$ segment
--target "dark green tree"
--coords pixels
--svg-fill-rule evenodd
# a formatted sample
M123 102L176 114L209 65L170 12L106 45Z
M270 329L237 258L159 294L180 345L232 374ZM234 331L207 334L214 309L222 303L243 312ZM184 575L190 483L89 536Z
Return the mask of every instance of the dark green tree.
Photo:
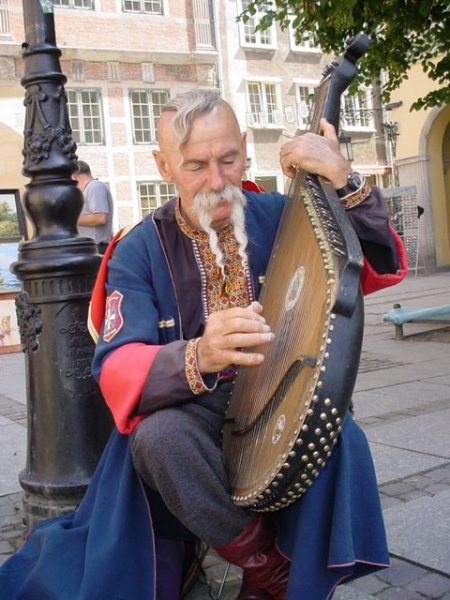
M239 18L245 22L258 11L264 13L259 26L263 30L278 21L284 30L292 23L298 43L308 34L316 46L320 46L325 53L335 55L341 54L347 39L362 31L370 36L371 44L367 53L359 62L359 74L354 86L363 81L367 83L375 80L381 87L381 100L388 103L391 93L407 78L410 67L419 63L430 79L437 83L438 88L421 97L418 88L418 97L411 108L432 107L450 103L450 0L271 0L263 1L251 0ZM385 82L380 81L382 70L388 75Z

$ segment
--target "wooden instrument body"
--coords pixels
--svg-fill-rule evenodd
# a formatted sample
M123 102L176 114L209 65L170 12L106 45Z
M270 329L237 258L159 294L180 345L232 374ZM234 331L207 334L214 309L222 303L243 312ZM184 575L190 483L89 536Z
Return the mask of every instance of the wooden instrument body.
M358 369L362 343L364 313L359 278L363 258L359 242L334 191L319 177L302 174L294 180L281 220L259 300L263 306L263 314L275 335L274 342L253 349L265 355L264 363L257 367L240 367L231 395L223 430L223 449L228 468L232 499L236 505L249 507L256 511L274 511L287 506L300 497L311 485L327 462L338 440L343 421L347 413Z

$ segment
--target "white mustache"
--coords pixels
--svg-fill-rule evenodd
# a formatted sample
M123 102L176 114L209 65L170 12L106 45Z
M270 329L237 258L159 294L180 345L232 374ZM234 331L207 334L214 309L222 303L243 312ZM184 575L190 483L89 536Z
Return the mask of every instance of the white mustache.
M227 185L222 191L218 192L210 190L211 191L201 191L196 195L193 207L193 211L200 217L200 213L209 212L223 202L227 202L231 204L237 204L241 206L246 206L246 199L241 190L233 185Z

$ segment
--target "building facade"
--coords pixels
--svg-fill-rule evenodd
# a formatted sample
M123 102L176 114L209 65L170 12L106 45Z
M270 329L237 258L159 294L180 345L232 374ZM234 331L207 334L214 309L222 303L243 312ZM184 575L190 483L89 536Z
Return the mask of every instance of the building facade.
M396 124L397 137L395 162L398 173L398 181L400 186L414 186L417 191L417 203L425 209L419 223L420 235L420 262L427 272L450 269L450 106L446 105L417 111L411 111L411 106L418 96L423 96L436 86L426 75L418 64L409 72L408 76L399 89L393 94L392 100L399 106L392 111L392 118Z
M283 142L308 128L312 98L323 71L330 59L306 39L296 43L292 30L274 26L264 33L256 30L260 15L256 14L246 24L236 19L249 3L245 0L53 0L57 43L62 53L61 66L67 78L66 91L73 136L78 145L78 157L91 165L93 175L109 185L115 202L115 229L137 222L151 210L176 194L174 186L161 181L151 153L156 147L156 126L163 104L177 93L194 88L217 90L235 108L242 131L247 131L248 155L246 176L261 183L266 189L284 190L286 183L278 163L279 148ZM21 176L24 115L24 90L20 83L24 65L21 56L21 45L24 38L21 0L0 0L0 171L2 188L23 190L27 180ZM360 170L381 186L389 186L391 169L387 139L380 126L386 116L372 89L363 89L355 96L345 96L342 104L341 133L351 138L355 169Z

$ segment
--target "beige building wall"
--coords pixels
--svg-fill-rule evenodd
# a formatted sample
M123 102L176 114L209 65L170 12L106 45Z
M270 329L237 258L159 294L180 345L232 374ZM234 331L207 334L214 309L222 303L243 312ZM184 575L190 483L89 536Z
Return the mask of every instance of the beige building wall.
M306 47L301 49L292 42L289 29L282 30L279 25L273 26L271 45L266 47L245 43L243 24L235 21L243 8L240 0L216 2L217 20L219 24L218 47L221 59L220 76L224 96L235 108L242 130L247 132L248 154L251 159L251 165L248 173L251 179L269 177L276 178L278 191L284 191L289 183L284 177L278 163L279 150L282 144L298 133L299 124L298 117L298 85L316 87L321 80L324 69L335 57L331 57L316 49ZM371 97L370 113L370 127L351 127L344 132L352 137L354 157L354 168L373 176L373 181L383 186L383 175L386 171L386 140L377 128L380 122L381 108L376 97ZM252 124L249 120L249 105L248 82L272 83L278 86L280 115L280 124L267 127Z
M161 182L152 154L155 143L134 143L130 90L164 90L171 97L184 90L200 87L217 89L217 51L213 44L200 43L196 36L196 18L191 0L161 0L163 15L123 12L121 0L93 0L93 10L54 6L54 15L57 45L62 54L60 59L62 71L67 78L66 88L100 91L104 142L99 144L78 144L77 156L90 164L94 176L104 181L111 189L115 205L114 226L115 230L138 221L142 218L138 187L141 182ZM23 102L25 91L20 82L24 72L21 44L25 39L21 0L8 0L0 6L4 10L0 24L0 166L2 177L1 187L20 189L29 181L21 175L25 108Z
M398 131L396 161L400 186L414 185L417 189L418 203L426 209L420 220L420 259L427 272L450 268L450 193L448 167L443 159L450 154L449 139L450 109L448 105L415 111L409 110L414 101L428 92L437 88L436 84L427 77L420 66L415 66L410 72L402 85L392 96L392 102L402 101L402 106L392 111L392 120L398 122Z
M247 178L270 181L280 192L285 189L285 181L279 165L279 151L281 144L297 133L298 125L298 86L306 84L314 86L321 80L323 69L332 59L316 49L295 48L288 31L275 26L271 48L243 43L243 26L235 21L242 8L241 0L162 0L163 16L122 12L122 0L93 0L93 10L55 7L56 42L62 53L61 66L67 78L66 90L93 89L101 93L104 130L104 144L78 144L78 157L90 164L94 175L109 185L115 202L114 221L115 229L137 222L143 216L138 189L141 183L161 181L152 156L156 143L136 143L133 137L133 118L130 102L130 90L165 90L172 97L179 92L194 88L217 89L235 108L242 131L247 131L249 164ZM7 132L3 155L0 148L0 164L17 141L23 132L24 114L24 89L19 82L25 70L20 48L24 38L21 0L7 0L9 34L0 34L0 122ZM345 132L353 137L354 165L382 185L386 165L385 136L379 131L379 118L364 127L354 126ZM269 127L251 124L248 88L248 81L276 83L279 121ZM5 185L16 187L23 184L18 147L15 165L11 166ZM212 44L203 42L200 35L210 26Z

